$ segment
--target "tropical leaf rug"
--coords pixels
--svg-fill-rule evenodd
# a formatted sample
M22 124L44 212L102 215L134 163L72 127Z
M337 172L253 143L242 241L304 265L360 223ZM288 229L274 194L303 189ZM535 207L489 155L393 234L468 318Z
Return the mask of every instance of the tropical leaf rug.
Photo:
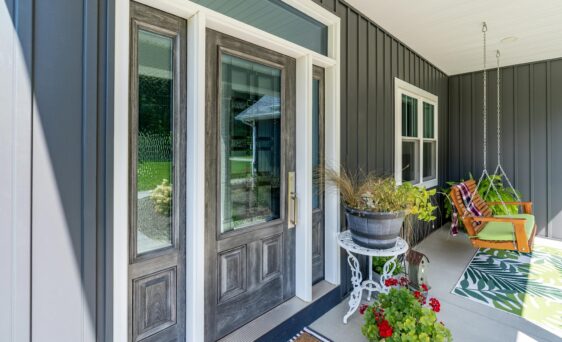
M475 255L453 290L453 293L504 311L520 316L559 336L562 336L562 241L558 241L536 238L533 252L528 254L490 249L480 249Z

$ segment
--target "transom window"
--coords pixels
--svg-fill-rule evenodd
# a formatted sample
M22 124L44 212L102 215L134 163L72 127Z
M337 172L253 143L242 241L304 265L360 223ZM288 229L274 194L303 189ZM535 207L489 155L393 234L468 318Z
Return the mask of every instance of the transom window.
M407 182L427 187L433 187L437 185L438 177L437 173L438 167L438 139L437 134L438 130L437 119L438 97L399 79L395 79L395 94L396 98L395 111L396 136L395 149L395 178L398 183Z

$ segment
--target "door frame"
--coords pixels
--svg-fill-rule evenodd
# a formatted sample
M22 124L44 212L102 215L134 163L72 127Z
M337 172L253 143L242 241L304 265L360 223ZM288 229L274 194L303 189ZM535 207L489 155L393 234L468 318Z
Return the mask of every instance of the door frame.
M296 157L297 195L299 199L298 222L296 229L296 296L307 302L312 301L312 152L312 86L313 64L325 68L326 95L325 108L325 153L327 166L337 168L340 163L340 18L311 1L293 0L282 0L290 6L328 26L328 57L187 0L138 0L137 2L188 20L187 47L187 124L186 211L186 328L188 341L199 341L204 339L204 318L205 230L204 210L205 200L205 55L206 27L218 31L297 59L296 100L296 142L298 147ZM116 0L114 11L114 53L112 57L114 63L113 78L113 172L110 176L112 180L113 216L111 229L107 235L109 274L108 294L110 310L111 333L115 341L127 341L128 325L128 270L129 254L128 238L129 186L128 143L129 135L128 118L129 92L129 0ZM336 242L336 236L340 229L340 201L336 192L327 192L325 196L325 213L325 280L335 285L340 284L340 250Z

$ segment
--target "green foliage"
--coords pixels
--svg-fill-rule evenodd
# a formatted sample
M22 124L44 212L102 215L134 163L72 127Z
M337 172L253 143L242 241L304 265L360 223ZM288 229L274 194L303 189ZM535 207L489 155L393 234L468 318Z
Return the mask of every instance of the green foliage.
M150 197L154 205L154 208L156 212L167 217L170 213L172 208L172 187L167 179L163 179L162 183L155 188L152 193Z
M379 274L383 274L383 268L386 262L390 260L393 257L372 257L372 259L373 271ZM397 262L394 270L391 274L391 276L397 275L403 273L403 267L401 263Z
M423 306L417 298L406 288L391 288L388 294L381 293L373 305L368 307L364 312L364 324L361 329L364 336L370 341L378 341L382 339L379 333L381 319L379 315L383 315L382 319L386 320L392 328L392 336L384 338L384 341L390 342L401 341L452 341L452 336L449 330L440 322L437 319L436 313L432 309Z
M478 189L478 193L485 202L510 202L517 201L517 196L521 197L520 194L516 189L516 195L509 187L505 188L501 175L491 175L490 178L484 178L480 184ZM492 211L493 215L510 215L518 213L518 206L514 205L497 205L489 207ZM444 193L449 195L453 186L465 181L464 179L457 181L453 181L447 182L447 187L441 190ZM449 201L445 201L446 218L452 218L452 203ZM491 182L497 188L497 194L491 186ZM469 180L474 180L472 174L469 174ZM462 226L462 220L459 220L459 226Z
M377 212L406 212L406 214L416 216L419 220L428 222L436 219L434 212L436 208L431 201L431 197L436 194L436 189L428 190L423 187L415 186L407 182L397 186L393 177L379 177L372 174L365 175L361 177L351 174L344 169L339 172L332 170L324 170L324 174L323 178L330 184L337 188L345 205L351 208L359 210Z

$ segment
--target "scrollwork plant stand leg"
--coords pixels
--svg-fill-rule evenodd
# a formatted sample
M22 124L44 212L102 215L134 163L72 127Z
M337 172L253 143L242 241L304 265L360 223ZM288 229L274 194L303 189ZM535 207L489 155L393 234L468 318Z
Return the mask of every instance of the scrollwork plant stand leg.
M380 286L381 292L385 293L389 293L388 292L390 288L385 285L385 281L390 278L391 278L397 266L397 256L393 256L392 258L387 261L383 267L383 272L380 278Z
M349 302L349 309L347 313L343 319L343 323L346 324L349 317L356 311L360 304L362 296L362 274L360 270L360 265L358 260L351 252L347 251L348 253L348 263L350 267L352 273L351 282L353 286L353 290L350 295Z

